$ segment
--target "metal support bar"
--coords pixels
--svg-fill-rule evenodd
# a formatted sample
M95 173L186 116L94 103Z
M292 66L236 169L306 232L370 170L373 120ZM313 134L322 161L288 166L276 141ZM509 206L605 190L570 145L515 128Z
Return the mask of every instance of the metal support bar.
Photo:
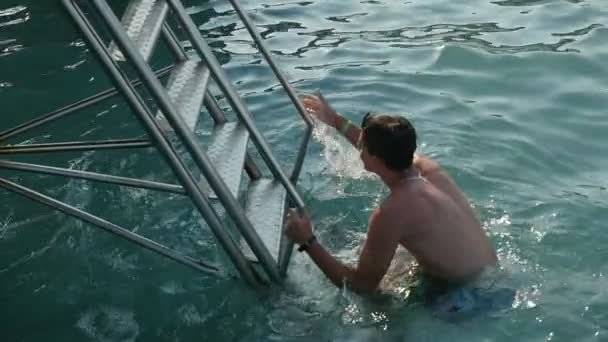
M265 271L274 282L280 283L282 280L278 270L278 265L257 233L238 202L234 197L216 170L211 166L211 162L199 144L193 132L189 129L184 121L176 111L175 107L169 98L162 85L150 70L148 65L137 51L132 48L130 40L122 28L121 24L105 0L91 0L99 13L107 24L117 44L130 60L148 86L151 93L156 99L165 117L190 154L197 165L235 223L243 236L260 262Z
M218 267L212 264L183 255L163 245L128 230L96 216L64 203L55 199L0 177L0 187L7 189L25 197L58 210L66 214L96 226L122 238L134 243L144 248L162 255L182 264L189 266L199 271L209 274L226 278L226 274L220 271Z
M121 139L100 141L80 142L67 142L40 144L18 145L12 145L0 147L0 154L40 153L43 152L61 152L74 151L93 150L114 149L137 148L145 148L153 146L151 142L147 139Z
M194 177L189 171L172 146L154 118L154 114L149 111L140 97L112 58L107 48L101 39L94 31L82 10L71 0L61 0L65 7L76 24L84 34L88 42L117 86L127 99L133 110L144 126L180 182L191 198L193 203L204 218L220 244L244 279L255 288L260 288L260 279L253 267L246 259L233 239L223 228L223 224L198 185ZM149 83L148 79L144 80Z
M185 190L181 186L177 185L137 179L123 177L84 171L61 168L42 165L16 162L4 160L0 160L0 168L37 173L47 174L68 177L97 181L105 183L155 190L180 194L185 194Z
M164 40L175 57L179 61L183 61L188 60L187 55L182 47L179 42L175 34L168 24L169 23L165 22L162 28L162 35Z
M217 124L222 124L228 121L227 120L222 110L212 94L208 90L205 95L204 102L205 106L216 123Z
M21 124L13 128L0 132L0 142L4 141L17 135L25 132L73 113L99 102L110 98L118 94L118 90L111 88L77 102L51 112L34 119ZM168 75L173 67L172 65L158 70L155 73L159 78ZM132 80L131 83L136 87L142 84L141 80Z
M237 0L229 0L257 45L275 75L282 85L300 115L306 124L306 129L299 148L290 179L295 183L299 177L310 139L314 127L313 123L288 80L287 80L274 62L269 51L266 47L264 40L256 29L251 19L245 12L243 8Z
M249 131L253 141L276 179L281 182L286 189L289 196L298 208L305 208L304 203L293 185L283 172L278 163L272 154L269 147L264 138L256 128L249 111L240 98L238 94L233 88L211 49L202 38L196 26L184 8L178 0L166 0L178 17L186 32L198 53L203 56L214 78L227 97L239 118Z
M251 157L249 153L248 152L245 156L244 166L245 164L245 170L247 174L251 180L257 180L262 178L262 174L261 172Z

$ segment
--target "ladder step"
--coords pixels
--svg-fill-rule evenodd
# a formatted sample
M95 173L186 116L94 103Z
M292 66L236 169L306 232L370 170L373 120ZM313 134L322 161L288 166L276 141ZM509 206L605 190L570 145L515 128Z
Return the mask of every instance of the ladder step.
M128 36L132 39L134 44L140 52L144 59L148 61L157 42L165 19L168 11L168 6L165 0L132 0L125 11L121 21ZM117 60L126 60L113 43L110 49Z
M188 60L177 63L168 79L167 92L172 102L190 130L194 131L200 114L203 101L210 74L209 69L205 66L203 62L198 60ZM157 114L157 118L162 119L162 112L159 110ZM167 124L165 128L170 129Z
M279 251L282 238L282 230L284 218L286 195L286 191L280 182L273 179L262 179L251 182L247 194L245 209L246 215L250 220L256 231L268 249L275 260L279 261ZM241 239L241 248L245 256L252 261L257 262L257 259L244 239Z
M234 122L229 122L215 126L213 131L207 154L211 161L233 195L237 197L238 192L243 172L244 163L249 135L249 133L246 128L239 124ZM203 188L208 190L211 198L217 198L216 194L211 190L203 176L200 183Z

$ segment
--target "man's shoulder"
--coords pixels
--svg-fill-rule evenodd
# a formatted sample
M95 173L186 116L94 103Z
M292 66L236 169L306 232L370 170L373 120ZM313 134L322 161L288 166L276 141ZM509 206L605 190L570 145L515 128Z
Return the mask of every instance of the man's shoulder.
M441 171L441 167L439 163L427 156L422 154L417 153L414 158L414 164L420 171L423 176L437 171Z
M387 225L406 225L414 223L419 219L420 215L425 212L426 203L421 198L414 196L407 196L403 194L399 196L391 196L376 209L372 215L372 219Z
M395 239L400 241L405 237L412 235L419 231L421 226L424 226L424 222L428 222L428 210L424 208L425 204L418 204L419 200L414 199L410 201L399 201L399 199L385 201L382 205L373 212L370 218L368 234L373 234L376 236L383 236L390 239Z
M403 218L400 218L393 209L385 205L381 205L370 216L367 234L368 239L372 237L391 240L399 240L402 234L400 232Z
M373 211L370 217L369 224L379 226L385 226L394 224L398 218L396 209L389 199L385 200L380 206Z

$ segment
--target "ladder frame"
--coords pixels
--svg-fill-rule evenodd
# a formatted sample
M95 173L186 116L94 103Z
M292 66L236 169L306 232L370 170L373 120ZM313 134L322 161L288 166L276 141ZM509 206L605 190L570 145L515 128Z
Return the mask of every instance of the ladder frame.
M121 24L105 0L89 0L108 26L116 43L134 65L141 79L133 81L128 79L111 55L108 47L99 36L85 14L75 0L62 0L63 5L112 80L116 87L47 114L0 133L0 155L35 152L56 152L80 150L155 147L161 153L179 181L180 185L25 163L14 162L0 159L0 169L5 169L78 178L107 183L187 195L207 223L234 265L246 282L257 288L266 284L265 280L244 256L234 240L226 231L221 219L171 144L169 139L135 89L143 83L150 91L176 134L187 149L255 254L269 279L279 284L285 276L294 243L282 243L278 261L274 260L244 214L235 197L231 195L192 133L188 131L182 118L176 113L159 80L170 72L173 67L168 67L152 72L137 50L132 46ZM223 92L236 113L240 122L248 129L251 138L274 177L285 187L290 203L300 209L305 207L295 187L303 163L313 127L312 119L307 115L294 90L278 69L251 21L236 0L230 1L306 124L305 131L292 172L289 178L284 174L264 138L257 129L248 110L228 80L210 48L203 39L179 0L165 0L185 31L197 52L207 64L216 83ZM148 133L148 139L141 138L94 142L77 142L16 146L2 146L7 139L68 115L121 93ZM164 246L81 210L6 179L0 177L0 187L4 188L94 225L171 259L206 273L224 277L228 276L215 265L180 254ZM162 36L178 61L188 58L165 19L162 29ZM215 123L222 123L226 120L213 95L207 90L203 101ZM244 167L251 180L259 179L261 173L247 154Z

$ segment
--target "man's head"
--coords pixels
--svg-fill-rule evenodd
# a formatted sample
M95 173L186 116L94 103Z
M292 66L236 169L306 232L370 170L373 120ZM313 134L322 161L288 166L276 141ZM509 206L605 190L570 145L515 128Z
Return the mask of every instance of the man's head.
M368 112L363 119L361 126L362 130L359 146L362 151L362 158L366 164L365 156L366 153L383 161L386 167L392 171L400 171L409 168L412 164L413 158L417 145L416 131L410 121L403 117L399 116L380 114L372 115Z

